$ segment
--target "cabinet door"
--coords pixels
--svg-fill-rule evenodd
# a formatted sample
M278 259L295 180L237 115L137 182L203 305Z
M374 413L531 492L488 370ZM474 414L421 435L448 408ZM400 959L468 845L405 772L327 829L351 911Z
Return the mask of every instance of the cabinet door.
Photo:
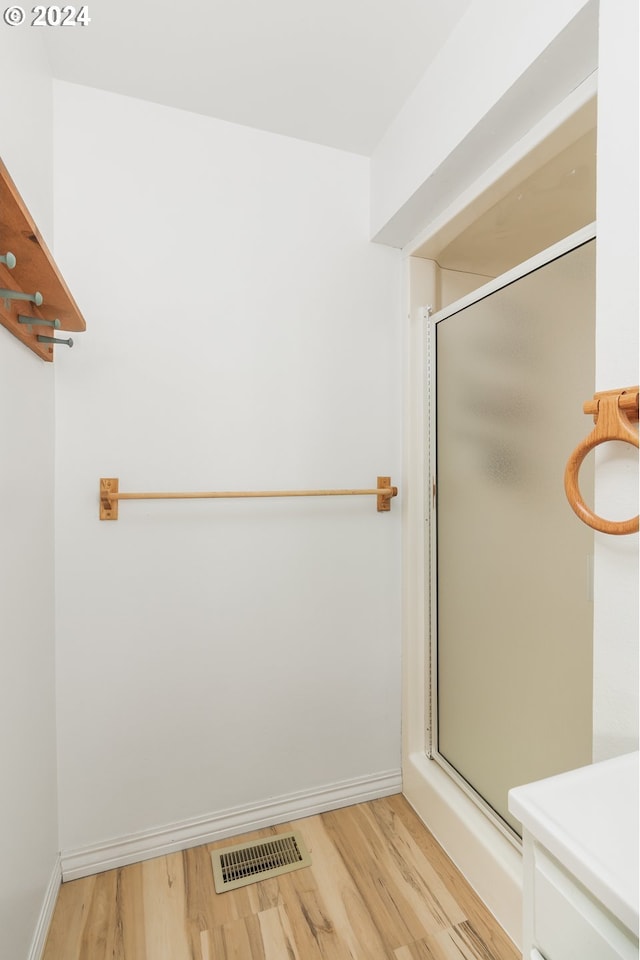
M548 856L537 847L535 859L534 890L534 943L542 956L542 960L638 960L638 945L608 911Z

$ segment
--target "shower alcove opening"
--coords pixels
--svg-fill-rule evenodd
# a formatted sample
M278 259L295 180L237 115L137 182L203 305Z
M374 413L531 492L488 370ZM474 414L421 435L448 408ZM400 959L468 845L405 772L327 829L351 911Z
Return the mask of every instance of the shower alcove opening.
M474 294L498 278L580 230L583 240L594 234L596 167L596 79L592 76L507 156L493 167L478 184L434 222L405 251L408 328L406 347L408 385L405 397L405 464L406 476L404 569L407 585L404 643L403 792L517 944L521 934L521 854L515 824L507 823L440 750L442 707L438 699L437 545L429 530L429 518L433 519L433 480L429 452L434 413L429 407L429 317ZM490 757L490 742L481 746Z

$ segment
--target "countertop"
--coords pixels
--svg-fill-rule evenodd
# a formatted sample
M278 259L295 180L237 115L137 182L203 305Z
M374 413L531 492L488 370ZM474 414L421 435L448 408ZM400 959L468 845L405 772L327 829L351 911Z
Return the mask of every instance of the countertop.
M638 751L512 789L509 793L509 810L530 834L541 844L620 921L637 936L638 932Z

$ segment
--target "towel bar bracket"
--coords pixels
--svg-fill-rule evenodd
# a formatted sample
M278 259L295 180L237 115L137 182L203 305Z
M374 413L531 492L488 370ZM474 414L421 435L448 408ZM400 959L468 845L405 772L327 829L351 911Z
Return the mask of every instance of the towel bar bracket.
M378 512L387 512L391 510L391 500L393 496L397 495L397 488L391 487L391 477L378 477L377 479L377 489L385 489L385 494L378 494L376 502ZM391 488L392 492L390 496L387 492Z
M119 482L118 478L101 478L100 483L100 509L99 520L118 520L118 499L111 496L113 494L117 494L119 490Z
M637 387L628 387L628 388L606 391L595 393L592 400L586 401L583 405L583 410L585 414L592 414L594 423L597 424L602 400L611 397L617 397L617 403L613 405L615 410L623 411L628 419L633 422L639 421L639 395Z

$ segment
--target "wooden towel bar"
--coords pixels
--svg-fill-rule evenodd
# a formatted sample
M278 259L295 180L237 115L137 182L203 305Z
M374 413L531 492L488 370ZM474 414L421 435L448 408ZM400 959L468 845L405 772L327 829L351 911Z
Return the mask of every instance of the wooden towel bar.
M119 478L100 478L100 520L118 520L118 501L123 500L181 499L261 498L317 496L350 496L373 495L377 497L377 512L389 512L392 498L397 496L398 491L397 487L391 486L390 477L378 477L376 489L335 489L258 491L236 492L229 491L219 492L171 492L165 493L149 492L133 493L119 492Z

